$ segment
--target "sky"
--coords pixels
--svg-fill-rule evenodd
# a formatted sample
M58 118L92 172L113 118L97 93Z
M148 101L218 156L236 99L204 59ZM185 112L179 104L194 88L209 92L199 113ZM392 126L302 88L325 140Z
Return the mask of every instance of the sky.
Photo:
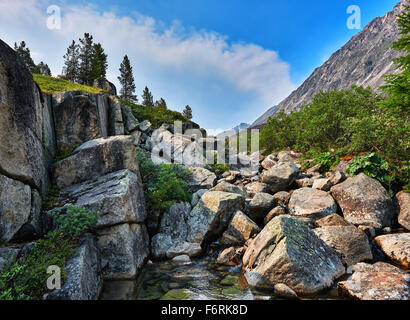
M11 46L16 42L25 40L36 63L43 61L49 65L54 76L61 74L64 54L73 39L77 41L86 32L92 34L96 42L100 42L108 55L109 68L106 77L120 89L117 77L119 66L126 53L130 58L133 68L138 98L146 84L156 99L165 98L170 109L181 111L188 103L193 109L193 120L213 134L231 128L242 122L251 123L269 108L283 100L338 49L375 17L382 16L393 8L399 0L319 0L311 1L289 0L205 0L105 0L99 1L69 0L0 0L0 38ZM348 29L347 22L352 13L346 11L351 4L360 7L360 29ZM55 5L59 8L61 19L60 26L55 19Z

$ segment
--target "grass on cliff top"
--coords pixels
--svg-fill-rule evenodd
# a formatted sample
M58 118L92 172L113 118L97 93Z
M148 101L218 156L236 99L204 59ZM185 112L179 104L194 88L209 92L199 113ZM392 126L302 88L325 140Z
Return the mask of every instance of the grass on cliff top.
M134 104L124 99L121 99L121 102L131 108L134 115L139 121L148 120L150 121L152 125L156 128L160 127L163 123L172 124L177 120L184 122L189 120L179 112L167 109L155 107L151 107L140 105Z
M103 92L103 90L101 89L75 83L66 80L38 74L33 74L34 81L38 84L42 92L50 94L55 92L68 91L79 91L96 94Z

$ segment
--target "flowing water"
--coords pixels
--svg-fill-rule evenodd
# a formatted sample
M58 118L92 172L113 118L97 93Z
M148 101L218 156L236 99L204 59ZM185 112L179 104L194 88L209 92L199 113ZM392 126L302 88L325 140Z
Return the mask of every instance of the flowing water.
M105 281L101 299L134 300L149 300L154 299L177 300L209 300L257 300L279 299L269 293L265 293L249 289L245 279L241 272L239 267L232 267L217 265L208 258L194 260L190 263L183 264L170 261L157 262L146 266L139 278L135 281ZM336 299L338 298L334 291L330 291L317 299Z

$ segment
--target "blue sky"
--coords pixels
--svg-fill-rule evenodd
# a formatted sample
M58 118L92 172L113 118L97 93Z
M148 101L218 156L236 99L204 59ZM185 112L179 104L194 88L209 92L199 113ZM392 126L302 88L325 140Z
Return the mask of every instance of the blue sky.
M193 108L194 120L206 128L217 130L230 128L241 122L251 122L273 105L281 101L332 54L360 30L351 30L346 27L347 6L358 5L361 10L361 26L363 27L374 18L391 10L398 0L342 0L328 1L318 0L313 3L305 1L259 0L254 1L234 0L140 0L94 1L0 0L0 38L11 45L15 41L26 40L37 63L42 59L50 65L54 75L61 73L62 58L71 39L77 39L85 32L89 32L106 48L109 58L108 78L117 84L118 67L124 54L128 54L132 62L139 95L145 85L149 86L156 99L164 97L170 108L181 111L187 103ZM46 9L51 3L61 6L62 25L60 30L50 30L45 27Z

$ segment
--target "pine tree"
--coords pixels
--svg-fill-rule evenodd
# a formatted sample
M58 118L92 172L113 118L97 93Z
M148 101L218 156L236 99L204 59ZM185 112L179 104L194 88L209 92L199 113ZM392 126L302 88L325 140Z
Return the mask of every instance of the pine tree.
M120 75L118 79L122 87L120 91L120 94L121 98L125 99L131 102L136 103L138 102L137 96L133 93L135 93L136 86L135 88L133 73L131 64L129 59L127 55L125 55L119 69L120 73Z
M142 104L145 106L154 107L153 97L147 86L146 86L143 92L142 96L143 100Z
M37 73L48 76L51 76L51 71L48 65L42 61L36 66L37 72Z
M31 73L38 73L38 71L37 67L34 62L32 58L31 59L31 54L30 50L26 45L25 41L21 41L19 46L18 47L16 42L14 45L14 49L19 55L23 60Z
M155 107L166 109L167 109L167 105L165 100L162 97L161 99L156 101L155 103Z
M104 50L101 45L102 44L98 43L94 45L94 53L92 63L92 73L91 78L92 82L96 79L101 78L99 77L105 78L108 65L107 60L107 54L105 54Z
M65 61L64 60L63 74L65 78L66 79L73 82L78 82L79 80L79 46L76 44L74 40L73 40L71 44L67 49L67 53L63 57Z
M79 39L80 43L81 43L79 56L81 61L79 67L79 81L81 84L92 85L93 79L92 80L93 63L94 49L93 40L93 36L86 32L83 39Z
M192 119L192 110L190 106L188 104L183 111L183 114L186 118L191 119Z

